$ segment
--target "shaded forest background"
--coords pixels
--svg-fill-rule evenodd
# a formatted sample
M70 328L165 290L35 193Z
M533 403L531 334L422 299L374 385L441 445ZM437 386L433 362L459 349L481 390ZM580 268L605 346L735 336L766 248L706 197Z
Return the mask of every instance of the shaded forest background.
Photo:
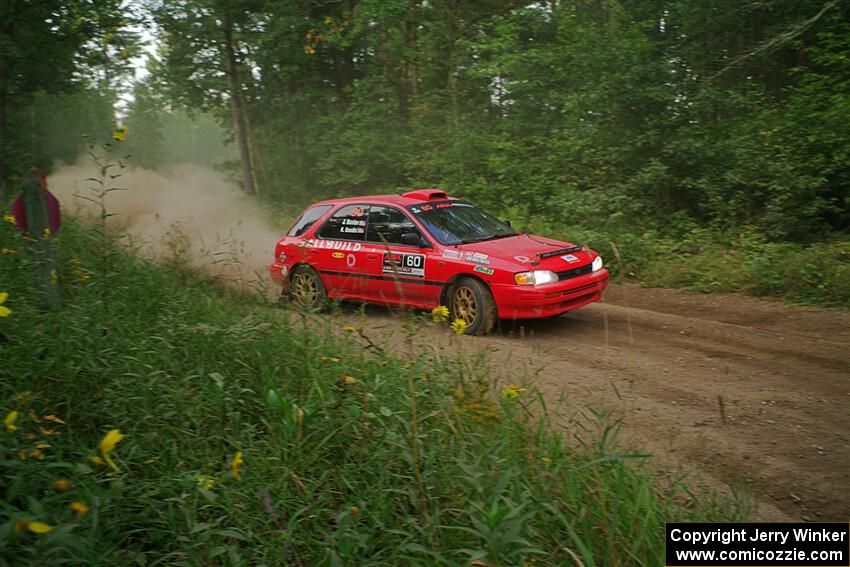
M532 226L585 228L677 239L749 238L764 243L815 243L847 238L850 212L850 5L836 0L629 0L587 0L535 2L440 0L185 0L139 4L114 0L25 2L5 1L0 26L0 178L8 187L32 164L49 167L58 159L73 160L85 146L84 132L103 137L115 126L114 104L122 96L131 101L124 112L130 133L124 146L133 164L153 168L171 161L213 161L230 172L245 190L273 206L298 206L321 197L388 192L411 186L439 186ZM131 60L141 54L140 26L147 26L160 40L144 80L133 82ZM221 145L219 127L234 144L229 150Z

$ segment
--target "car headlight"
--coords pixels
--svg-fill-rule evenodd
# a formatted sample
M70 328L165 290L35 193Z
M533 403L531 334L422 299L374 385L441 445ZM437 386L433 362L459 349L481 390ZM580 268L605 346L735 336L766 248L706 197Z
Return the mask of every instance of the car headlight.
M593 260L592 265L592 271L594 272L600 270L603 266L603 261L601 257L602 256L598 256Z
M558 275L554 272L546 270L534 270L536 271L524 272L515 274L514 278L516 283L519 285L531 285L536 286L559 281Z

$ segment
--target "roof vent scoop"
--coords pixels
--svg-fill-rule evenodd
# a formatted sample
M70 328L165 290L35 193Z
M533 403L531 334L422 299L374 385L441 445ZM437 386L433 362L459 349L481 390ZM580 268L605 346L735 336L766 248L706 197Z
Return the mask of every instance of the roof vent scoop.
M448 197L445 191L438 189L421 189L402 194L401 197L426 201L433 200L440 200L447 199Z

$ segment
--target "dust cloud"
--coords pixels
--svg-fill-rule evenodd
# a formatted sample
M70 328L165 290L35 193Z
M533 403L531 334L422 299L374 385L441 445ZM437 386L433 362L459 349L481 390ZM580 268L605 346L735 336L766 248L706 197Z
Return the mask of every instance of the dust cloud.
M257 204L224 178L222 174L195 164L167 165L156 171L139 168L112 169L109 173L121 175L114 179L107 179L108 186L121 188L105 196L106 209L115 216L109 218L109 224L127 233L134 244L145 256L174 261L183 261L212 275L223 278L229 285L263 287L269 283L267 268L272 259L274 245L284 231L271 227L266 220L267 215ZM99 178L99 170L91 163L81 163L62 167L48 178L48 187L59 199L64 212L86 217L93 217L100 212L99 206L81 197L94 198L98 184L90 178Z

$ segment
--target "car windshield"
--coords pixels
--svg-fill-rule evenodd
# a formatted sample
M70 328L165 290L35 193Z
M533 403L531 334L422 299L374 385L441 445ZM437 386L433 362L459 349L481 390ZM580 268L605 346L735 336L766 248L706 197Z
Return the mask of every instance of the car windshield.
M511 236L517 234L509 225L477 207L458 201L443 201L420 205L414 205L407 207L425 227L432 236L441 243L447 245L452 245L478 242Z

